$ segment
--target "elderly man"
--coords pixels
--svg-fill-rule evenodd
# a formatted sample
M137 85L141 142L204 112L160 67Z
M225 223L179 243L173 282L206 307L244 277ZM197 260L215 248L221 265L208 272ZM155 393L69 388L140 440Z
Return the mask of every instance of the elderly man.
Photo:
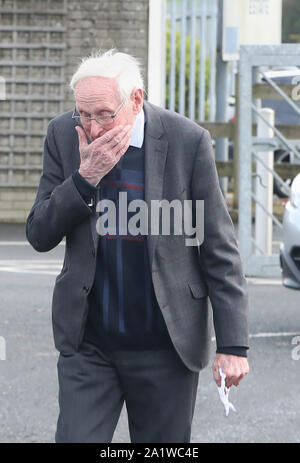
M211 337L209 328L211 306L218 350L213 365L214 380L220 385L220 367L226 375L226 386L238 385L248 371L247 290L231 220L219 186L209 133L190 120L175 113L155 106L143 100L143 84L138 61L132 56L111 50L103 54L98 53L83 60L71 80L76 102L75 109L53 119L49 125L44 147L43 170L35 201L26 223L27 239L38 252L50 251L66 236L65 257L62 270L56 279L52 303L53 330L55 345L60 354L58 359L59 401L60 410L55 438L56 442L111 442L125 400L131 442L189 442L200 370L208 364ZM99 233L99 223L106 206L114 204L116 212L120 212L120 193L126 193L129 201L141 200L150 206L154 200L204 200L204 240L196 246L187 246L183 234L150 233L134 234L121 232L118 213L116 233Z

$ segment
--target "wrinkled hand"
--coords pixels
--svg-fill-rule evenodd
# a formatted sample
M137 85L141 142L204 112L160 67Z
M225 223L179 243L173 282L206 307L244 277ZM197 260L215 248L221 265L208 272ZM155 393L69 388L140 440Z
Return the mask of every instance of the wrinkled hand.
M105 133L90 144L89 145L84 131L80 126L76 126L76 130L79 138L79 149L81 161L79 169L79 173L90 183L95 186L99 183L102 178L110 171L128 149L132 130L132 126L128 125L123 128L122 126L118 125Z
M245 375L249 373L249 367L248 362L246 357L242 357L233 355L225 354L216 354L216 356L213 365L213 376L216 383L219 388L221 385L221 377L219 371L220 367L226 376L225 385L228 389L233 385L238 386Z

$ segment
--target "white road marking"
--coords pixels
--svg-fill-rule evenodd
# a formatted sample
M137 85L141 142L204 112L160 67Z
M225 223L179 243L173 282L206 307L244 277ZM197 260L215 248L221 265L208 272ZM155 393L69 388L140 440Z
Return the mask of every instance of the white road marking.
M8 272L47 275L57 275L62 268L63 260L54 259L38 260L23 259L13 260L9 260L0 260L0 271ZM299 335L300 331L296 332L266 332L254 333L249 335L250 338L262 338L285 337L289 337ZM254 285L282 285L281 280L261 278L247 278L247 281ZM215 337L213 337L211 341L215 341Z
M260 278L250 277L246 277L246 279L250 286L251 285L283 285L282 281L281 279L273 278Z
M57 275L59 271L59 269L56 271L52 271L34 270L27 270L15 268L5 267L0 267L0 271L6 272L17 273L29 274L48 275Z
M4 260L0 260L0 271L8 272L23 273L30 273L37 274L39 273L47 275L47 274L52 275L56 274L55 270L60 271L64 260L56 259L6 259ZM245 277L249 285L276 285L283 286L281 279L269 278L265 278Z
M59 265L63 263L63 259L0 259L0 265L11 265L9 264L16 265Z
M27 241L0 241L0 246L24 246L26 245L31 246L29 242ZM65 242L63 242L65 241L61 242L57 245L61 245L65 246Z
M263 332L249 335L250 338L262 338L281 337L286 337L298 335L300 333L300 329L298 332L279 332L275 333L269 332Z
M40 260L35 259L35 260L26 259L22 260L0 260L0 271L6 272L17 273L29 274L52 275L57 275L61 269L63 264L63 260L54 259Z

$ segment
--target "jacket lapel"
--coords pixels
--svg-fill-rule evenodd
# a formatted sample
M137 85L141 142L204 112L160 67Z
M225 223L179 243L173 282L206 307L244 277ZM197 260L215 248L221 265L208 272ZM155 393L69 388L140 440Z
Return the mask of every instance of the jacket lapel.
M163 197L163 187L164 171L166 162L168 143L158 112L154 109L150 103L144 101L144 109L146 116L145 147L145 201L147 202L148 210L148 227L147 244L149 257L150 269L152 269L152 265L157 239L157 235L151 235L151 200L161 200Z

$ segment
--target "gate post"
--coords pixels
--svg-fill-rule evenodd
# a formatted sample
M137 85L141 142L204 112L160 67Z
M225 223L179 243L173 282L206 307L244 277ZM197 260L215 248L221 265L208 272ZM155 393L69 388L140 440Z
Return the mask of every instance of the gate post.
M259 203L256 202L255 211L255 237L256 245L255 254L259 255L272 253L272 231L273 225L271 216L266 214ZM271 215L273 212L273 176L271 172L267 170L260 162L256 162L256 196L259 201ZM260 118L258 118L257 124L257 137L266 139L268 138L272 139L274 136L274 130L269 126ZM263 151L257 153L257 157L261 159L269 168L273 170L274 158L274 151ZM267 108L262 108L260 111L261 115L274 127L275 115L274 110Z
M251 176L252 168L252 156L251 152L252 146L252 113L250 103L252 96L252 75L249 71L249 58L246 47L241 47L239 66L239 96L238 100L239 108L238 128L239 150L239 174L238 178L239 200L238 230L239 246L241 256L245 269L250 258L252 250L251 235L252 211L252 198L251 200L252 180Z

